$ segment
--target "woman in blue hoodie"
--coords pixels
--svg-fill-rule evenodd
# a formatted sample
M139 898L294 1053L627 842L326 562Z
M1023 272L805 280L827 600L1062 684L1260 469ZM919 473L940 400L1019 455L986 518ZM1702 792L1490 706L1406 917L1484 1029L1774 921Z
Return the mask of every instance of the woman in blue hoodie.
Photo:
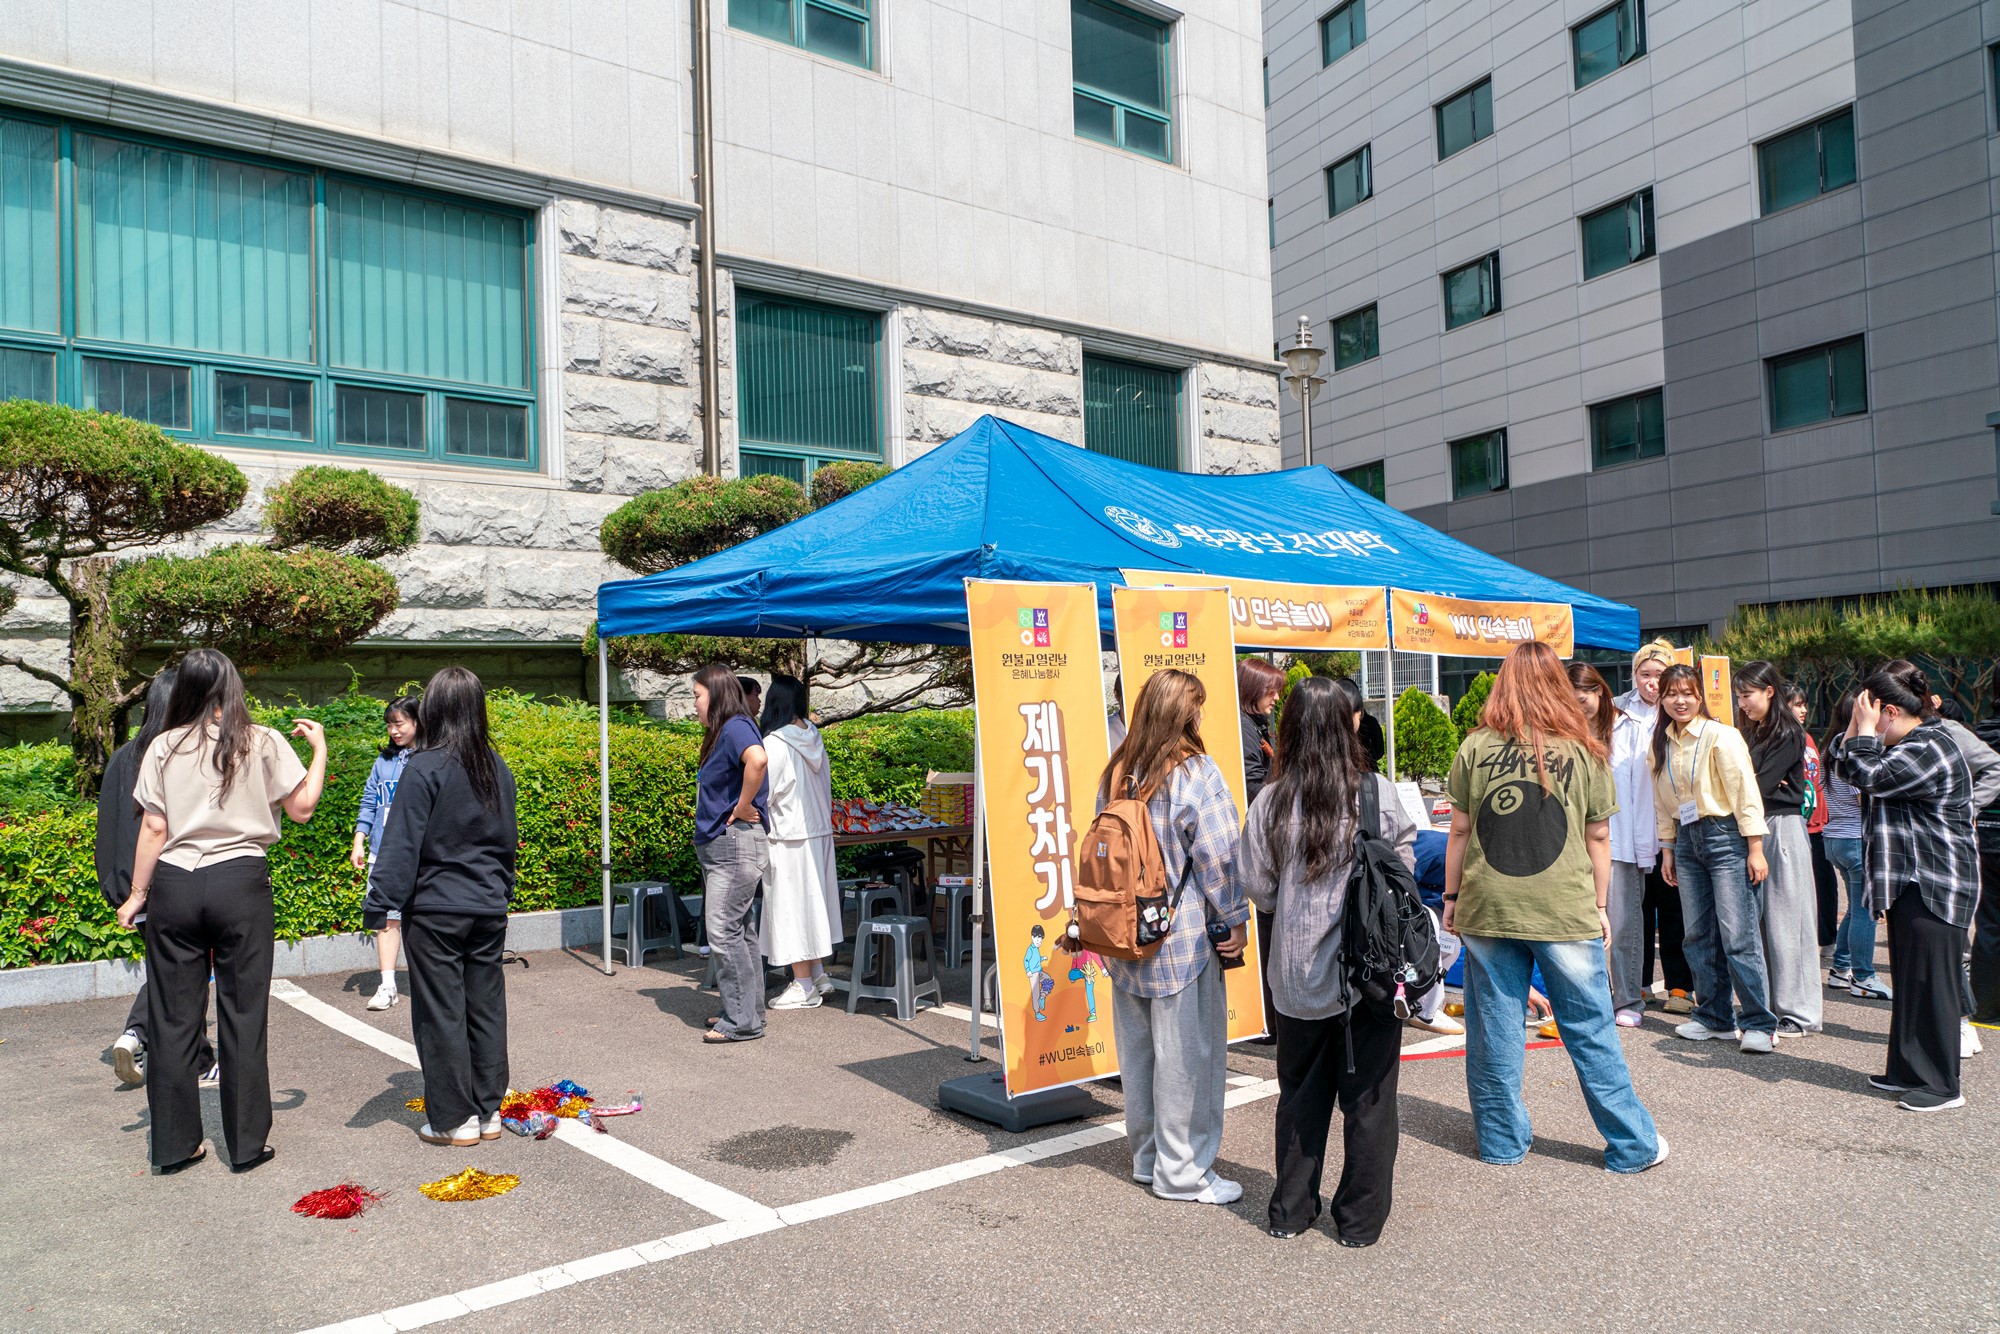
M371 767L361 798L350 858L356 870L370 871L378 853L395 794L411 752L422 738L418 699L406 695L391 701L384 710L388 739ZM391 1008L398 999L395 968L401 942L401 912L388 912L385 926L377 934L378 959L381 972L380 985L369 1001L366 1008L375 1012Z

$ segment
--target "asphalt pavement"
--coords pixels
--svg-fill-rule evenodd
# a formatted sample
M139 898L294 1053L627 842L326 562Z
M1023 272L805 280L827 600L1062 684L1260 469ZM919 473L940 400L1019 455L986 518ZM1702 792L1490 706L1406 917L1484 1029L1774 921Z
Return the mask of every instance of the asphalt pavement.
M1236 1047L1221 1171L1245 1185L1231 1208L1163 1203L1129 1181L1117 1084L1094 1086L1097 1116L1016 1136L938 1109L937 1083L967 1073L963 974L951 1007L898 1022L882 1004L772 1013L766 1040L713 1048L698 1041L713 1004L693 959L600 975L591 958L549 952L508 970L510 1052L515 1086L572 1078L609 1103L642 1092L646 1109L582 1143L504 1138L469 1150L418 1142L407 1008L365 1013L374 974L301 979L273 1000L270 1042L277 1160L240 1177L213 1161L168 1179L147 1174L144 1091L120 1087L108 1061L125 1003L107 1000L0 1012L0 1086L15 1095L0 1150L0 1329L399 1329L527 1330L640 1324L661 1329L1194 1330L1234 1321L1252 1328L1610 1330L2000 1329L2000 1046L1966 1064L1966 1109L1920 1117L1864 1083L1879 1066L1889 1007L1830 994L1826 1032L1754 1058L1727 1044L1680 1042L1659 1012L1622 1036L1638 1089L1674 1147L1668 1163L1639 1177L1610 1176L1563 1050L1529 1051L1525 1087L1538 1138L1526 1162L1506 1169L1477 1162L1460 1053L1413 1029L1401 1077L1402 1134L1393 1217L1375 1248L1342 1249L1324 1229L1281 1243L1262 1231L1272 1172L1274 1070L1267 1047ZM387 1195L354 1221L309 1220L289 1212L301 1193L349 1179ZM470 1165L522 1178L512 1193L479 1202L434 1203L416 1186ZM214 1093L204 1107L219 1142Z

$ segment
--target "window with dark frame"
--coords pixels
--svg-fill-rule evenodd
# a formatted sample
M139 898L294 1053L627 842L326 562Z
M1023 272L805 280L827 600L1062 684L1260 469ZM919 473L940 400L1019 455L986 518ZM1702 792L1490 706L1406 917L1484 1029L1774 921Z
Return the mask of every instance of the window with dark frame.
M1171 99L1171 24L1106 0L1072 0L1073 128L1077 135L1163 161L1174 160Z
M1853 108L1847 107L1810 124L1757 145L1762 211L1766 216L1854 183L1857 177Z
M1571 29L1574 63L1575 88L1580 89L1612 73L1647 53L1643 6L1641 0L1619 0Z
M739 289L736 304L736 386L739 426L739 474L777 474L805 482L818 467L839 459L882 459L880 365L882 316L876 312Z
M1329 66L1366 40L1365 0L1350 0L1322 17L1319 23L1323 67Z
M1480 320L1501 310L1499 259L1495 252L1442 275L1445 311L1445 329L1449 331Z
M1334 217L1372 197L1371 147L1365 145L1325 169L1325 176L1329 217Z
M1489 433L1450 442L1449 447L1454 501L1507 489L1507 430L1502 428Z
M1491 79L1487 78L1434 107L1439 162L1492 135L1493 123Z
M865 68L873 67L870 0L728 0L728 26Z
M1657 389L1590 406L1589 410L1593 468L1605 468L1663 455L1665 451L1663 391Z
M1338 475L1352 485L1379 501L1386 501L1386 467L1384 459L1340 470Z
M1653 198L1650 187L1627 198L1583 216L1580 220L1584 276L1588 280L1652 257L1655 253Z
M1333 322L1335 371L1343 370L1380 356L1378 317L1377 305L1371 305L1339 317Z
M1863 337L1857 336L1773 358L1767 362L1771 401L1772 430L1779 431L1843 417L1865 414L1868 410L1867 377Z

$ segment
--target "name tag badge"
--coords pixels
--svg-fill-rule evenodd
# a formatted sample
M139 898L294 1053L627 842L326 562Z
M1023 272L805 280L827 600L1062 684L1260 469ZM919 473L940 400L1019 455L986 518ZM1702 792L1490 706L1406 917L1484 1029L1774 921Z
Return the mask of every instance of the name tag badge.
M1693 824L1698 818L1696 801L1690 800L1681 803L1678 810L1679 823L1683 825Z

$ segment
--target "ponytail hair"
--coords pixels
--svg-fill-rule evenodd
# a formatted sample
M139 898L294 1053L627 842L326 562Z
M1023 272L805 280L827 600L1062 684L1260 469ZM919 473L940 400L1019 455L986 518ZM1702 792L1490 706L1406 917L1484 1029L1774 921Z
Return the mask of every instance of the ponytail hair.
M1894 706L1900 711L1924 721L1935 720L1940 715L1931 700L1930 683L1920 669L1907 660L1897 659L1884 664L1869 675L1863 682L1863 688L1880 704Z

